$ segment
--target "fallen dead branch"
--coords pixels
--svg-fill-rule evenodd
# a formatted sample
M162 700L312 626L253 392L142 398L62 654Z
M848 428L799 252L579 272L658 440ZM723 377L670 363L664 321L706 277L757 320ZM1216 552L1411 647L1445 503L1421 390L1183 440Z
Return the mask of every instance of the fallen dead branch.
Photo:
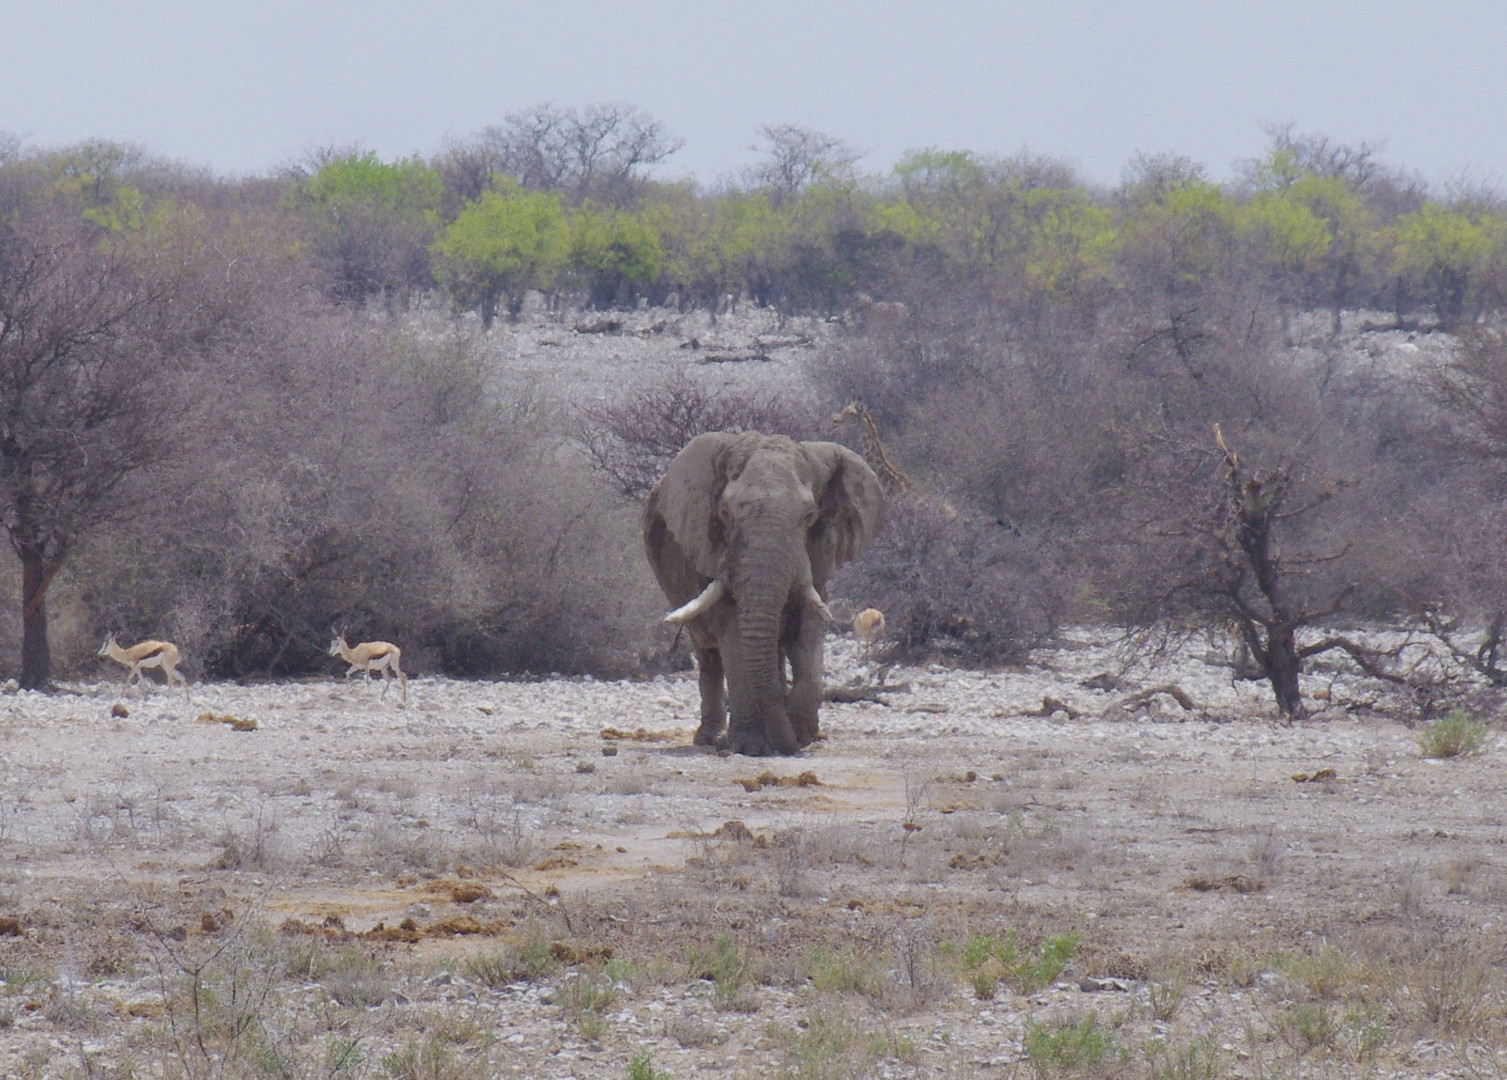
M909 682L886 685L882 679L877 682L864 682L856 681L840 687L827 687L822 695L825 702L844 703L871 702L889 707L891 703L882 695L900 693L910 693L912 688Z
M1022 713L1021 715L1044 717L1049 717L1057 712L1063 712L1071 719L1077 719L1085 714L1065 702L1050 695L1044 695L1040 709Z
M1163 684L1145 689L1129 696L1121 703L1121 707L1127 709L1146 703L1159 694L1164 694L1172 698L1186 711L1198 711L1198 707L1190 695L1174 684Z
M766 353L756 350L710 353L703 356L697 363L703 365L731 363L765 363L770 361L771 357Z

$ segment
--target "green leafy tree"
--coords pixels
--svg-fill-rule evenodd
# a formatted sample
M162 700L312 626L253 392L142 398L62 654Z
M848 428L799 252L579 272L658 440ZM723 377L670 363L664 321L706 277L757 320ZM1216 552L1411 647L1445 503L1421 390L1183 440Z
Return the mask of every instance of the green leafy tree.
M1329 305L1337 332L1343 307L1354 302L1357 287L1379 254L1374 216L1360 186L1367 173L1332 165L1324 174L1306 166L1296 147L1282 146L1272 151L1252 175L1258 190L1239 216L1240 232L1254 244L1254 257L1283 280L1291 300L1311 306Z
M1237 231L1257 241L1254 255L1272 272L1284 278L1297 278L1314 267L1329 248L1332 238L1326 222L1299 199L1293 197L1292 189L1258 193L1236 216Z
M1109 280L1119 239L1113 218L1059 161L1027 155L1006 159L983 158L967 152L930 150L908 153L895 168L894 179L910 210L904 214L891 204L876 209L875 220L912 243L934 247L965 275L979 275L1023 312L1039 299L1066 300L1090 284Z
M1144 178L1124 191L1128 207L1122 223L1127 253L1135 264L1128 271L1174 297L1202 288L1214 278L1230 258L1236 209L1220 188L1205 178L1197 167Z
M931 149L905 154L893 172L910 213L904 216L892 208L886 210L882 218L917 242L928 242L965 272L996 269L996 214L1000 208L997 202L991 205L994 169L991 163L967 151L948 152Z
M779 223L768 193L752 194L736 191L717 197L705 197L680 186L662 191L652 213L664 252L664 277L693 304L715 312L726 296L740 291L746 283L754 279L778 243Z
M1503 221L1492 216L1428 202L1418 210L1401 216L1395 226L1397 271L1404 281L1431 304L1441 322L1450 326L1459 321L1466 312L1473 286L1488 264L1504 235Z
M593 306L608 307L658 279L665 267L665 256L659 233L647 215L585 206L572 215L570 222L570 261L573 268L587 282Z
M761 229L753 235L755 257L750 287L759 302L777 305L786 312L801 310L832 314L848 306L859 291L872 287L881 270L889 238L888 233L870 228L869 212L872 199L861 184L850 178L832 176L810 185L795 198L775 202Z
M1083 189L1038 188L1026 193L1020 203L1025 238L1024 267L1026 277L1042 294L1055 299L1068 299L1095 285L1107 283L1113 274L1113 256L1121 241L1108 210L1093 204Z
M428 250L439 227L444 185L440 173L416 157L384 164L373 152L344 154L329 160L301 182L289 199L310 224L313 255L329 278L331 295L338 301L362 303L376 296L398 299L433 282Z
M433 248L438 261L438 275L460 306L479 310L485 327L491 327L501 302L505 301L510 315L516 316L526 290L551 288L566 265L570 249L570 232L558 194L527 191L510 184L484 193L465 207L438 239Z
M1121 190L1119 273L1139 339L1138 350L1157 350L1167 344L1180 367L1196 377L1204 370L1208 351L1229 338L1233 327L1250 321L1262 289L1249 289L1236 238L1237 207L1220 187L1205 178L1201 169L1181 159L1154 158L1138 162L1139 174Z
M98 208L112 202L121 188L134 183L138 188L151 172L167 172L163 164L154 160L140 147L104 140L92 139L41 155L41 161L53 178L54 193Z
M933 147L905 152L894 167L893 174L907 197L914 199L923 195L959 197L962 192L981 183L985 175L985 164L971 151L944 151Z
M1293 198L1300 201L1328 227L1329 243L1310 270L1316 284L1309 300L1315 304L1327 302L1332 311L1335 330L1339 329L1342 309L1356 302L1358 289L1379 256L1378 233L1372 210L1361 193L1339 176L1326 177L1308 173L1293 185Z

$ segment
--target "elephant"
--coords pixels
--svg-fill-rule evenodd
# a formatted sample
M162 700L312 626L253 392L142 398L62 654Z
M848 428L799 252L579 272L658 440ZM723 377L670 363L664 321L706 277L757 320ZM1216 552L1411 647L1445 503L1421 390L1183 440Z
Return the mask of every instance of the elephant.
M827 580L837 568L861 554L882 524L885 496L877 477L863 458L840 444L749 432L708 432L689 441L649 493L643 516L644 545L656 578L675 609L664 620L688 627L697 662L702 710L693 743L755 756L795 753L819 738L818 712L822 694L823 636L832 616L825 602Z

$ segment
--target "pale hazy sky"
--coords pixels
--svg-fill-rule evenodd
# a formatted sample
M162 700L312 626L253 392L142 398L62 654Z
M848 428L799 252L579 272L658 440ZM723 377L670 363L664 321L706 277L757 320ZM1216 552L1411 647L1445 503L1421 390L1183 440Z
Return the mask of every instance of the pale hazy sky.
M691 174L710 184L749 165L760 124L793 123L837 136L864 153L862 168L885 172L906 149L933 147L1008 155L1025 149L1067 159L1090 181L1113 184L1136 153L1181 153L1222 179L1266 145L1265 125L1293 121L1300 131L1384 144L1384 160L1441 184L1461 176L1507 189L1507 3L1502 0L927 0L702 0L498 0L0 0L0 129L44 148L92 137L137 142L158 154L233 175L267 173L324 144L359 144L386 157L425 155L543 100L574 108L607 101L637 106L685 141L659 176Z

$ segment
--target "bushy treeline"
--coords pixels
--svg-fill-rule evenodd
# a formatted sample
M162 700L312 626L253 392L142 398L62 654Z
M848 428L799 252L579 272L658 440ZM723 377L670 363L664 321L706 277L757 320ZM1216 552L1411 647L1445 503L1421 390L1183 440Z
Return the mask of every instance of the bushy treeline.
M861 175L841 143L793 128L766 128L767 159L740 184L713 191L647 178L677 143L632 109L536 109L425 160L333 151L277 176L224 181L109 144L0 155L0 511L19 564L20 611L0 616L0 636L22 639L23 678L47 670L46 598L73 661L102 627L179 635L211 674L305 670L337 621L399 638L430 667L459 672L632 669L648 646L654 600L641 568L633 501L682 442L702 430L741 426L836 438L826 418L861 399L915 484L897 499L875 551L838 581L848 597L885 608L899 648L981 662L1013 661L1069 619L1228 634L1240 671L1269 680L1284 711L1301 711L1296 675L1323 653L1402 679L1398 659L1333 629L1362 618L1427 627L1497 684L1507 578L1499 569L1501 461L1507 458L1507 346L1493 328L1507 285L1507 204L1489 192L1434 193L1360 148L1282 130L1238 183L1218 185L1185 159L1140 159L1115 190L1096 189L1051 160L915 151L885 177ZM730 396L681 379L584 411L500 391L467 330L424 336L393 314L428 292L490 323L531 289L557 305L650 302L719 311L729 294L790 314L842 315L845 329L807 401ZM1450 329L1411 363L1387 334Z
M491 319L501 307L516 311L524 291L571 292L603 307L639 299L714 307L733 294L791 313L839 314L864 296L888 293L893 276L924 264L931 272L966 278L987 275L1008 283L1020 302L1092 308L1105 294L1138 285L1148 247L1162 241L1184 279L1206 279L1238 266L1258 269L1274 296L1293 307L1331 310L1365 307L1452 323L1501 305L1507 285L1507 204L1489 193L1461 191L1436 199L1417 180L1383 166L1372 151L1282 132L1238 183L1216 184L1194 162L1166 157L1135 161L1120 187L1104 191L1084 183L1060 162L1028 156L999 159L966 152L914 151L885 176L855 170L839 145L790 128L769 131L768 160L739 186L708 193L691 183L652 182L639 173L671 148L642 134L647 120L618 114L589 150L551 145L544 128L582 126L582 119L544 111L523 116L432 159L383 163L370 154L335 157L305 176L288 178L284 197L314 232L312 252L337 296L360 298L443 286L455 303Z
M888 293L893 277L923 265L934 274L1005 281L1018 301L1092 309L1107 294L1139 285L1148 254L1174 260L1183 281L1207 280L1237 266L1258 271L1274 297L1294 307L1335 311L1360 306L1452 323L1501 305L1507 288L1507 204L1491 193L1458 191L1436 199L1415 179L1382 165L1374 151L1279 130L1266 154L1237 183L1215 184L1192 162L1168 157L1137 160L1115 190L1095 189L1059 162L1027 155L1003 158L924 149L907 154L888 175L863 175L838 143L792 128L766 129L767 159L739 185L708 193L691 183L654 182L641 173L674 150L655 124L628 111L585 117L541 108L424 161L381 162L372 154L335 156L304 176L286 177L284 197L314 232L312 252L338 297L363 298L442 286L458 306L479 311L488 323L503 308L515 311L526 289L575 293L602 307L642 298L715 308L732 294L790 313L839 314L865 296Z
M1278 129L1264 155L1232 183L1215 184L1198 164L1176 157L1138 158L1112 190L1087 184L1062 162L1026 155L1000 159L965 151L913 150L885 175L863 174L840 142L791 126L764 128L765 156L739 183L712 190L648 176L680 146L656 121L624 106L574 110L542 105L425 157L383 161L375 153L330 148L270 177L227 182L152 159L138 150L102 143L9 157L75 185L98 219L123 224L161 200L280 217L328 296L340 302L400 304L435 289L489 323L499 312L516 311L528 289L608 307L639 300L716 309L731 294L792 313L836 314L889 291L894 277L917 269L957 278L994 277L1022 304L1066 305L1087 315L1111 293L1140 287L1150 258L1172 261L1180 288L1232 272L1258 272L1273 298L1294 308L1337 311L1362 307L1452 324L1500 307L1507 292L1507 204L1492 191L1460 189L1434 194L1418 179L1383 163L1374 149Z

